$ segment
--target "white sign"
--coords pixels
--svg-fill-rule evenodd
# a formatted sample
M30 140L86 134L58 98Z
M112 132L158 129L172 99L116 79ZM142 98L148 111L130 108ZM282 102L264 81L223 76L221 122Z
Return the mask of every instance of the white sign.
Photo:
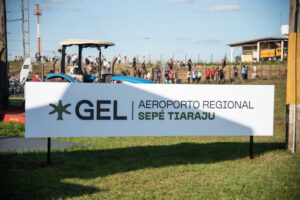
M174 84L100 84L83 83L79 84L63 83L39 83L27 82L25 86L26 112L25 137L74 137L97 136L269 136L273 135L274 85L196 85Z

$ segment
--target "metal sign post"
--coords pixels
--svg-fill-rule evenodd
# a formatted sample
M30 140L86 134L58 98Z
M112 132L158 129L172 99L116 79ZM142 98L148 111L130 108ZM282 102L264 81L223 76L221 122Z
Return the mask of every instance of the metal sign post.
M249 155L250 159L253 159L254 158L253 151L253 137L255 136L250 136L250 144Z
M47 142L47 163L48 165L51 164L51 137L48 137Z

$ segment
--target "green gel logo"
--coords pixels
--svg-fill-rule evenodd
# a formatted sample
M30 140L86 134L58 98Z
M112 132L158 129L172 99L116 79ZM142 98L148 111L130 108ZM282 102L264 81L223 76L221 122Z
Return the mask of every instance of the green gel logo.
M50 106L54 108L54 110L48 113L51 114L49 115L56 113L57 111L58 115L57 120L63 120L62 115L64 111L67 114L71 114L68 110L67 112L67 107L71 106L71 104L67 104L63 106L62 103L62 102L60 99L59 102L57 106L54 104L49 104Z

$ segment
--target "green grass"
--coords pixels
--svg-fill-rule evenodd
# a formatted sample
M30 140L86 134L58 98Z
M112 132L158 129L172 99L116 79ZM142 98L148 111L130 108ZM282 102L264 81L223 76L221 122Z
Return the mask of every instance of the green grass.
M0 122L0 135L3 136L13 136L24 137L25 135L25 128L24 124L9 122Z
M59 140L85 143L90 145L52 151L52 166L45 165L46 151L27 152L22 154L10 153L0 153L0 199L142 199L262 199L300 199L300 153L292 154L285 149L285 80L269 80L265 81L246 82L253 84L276 84L274 123L274 137L254 137L254 146L255 160L248 159L249 147L249 137L113 137L95 138L91 137L81 138L59 138ZM0 123L0 131L7 125ZM6 132L11 129L8 127Z

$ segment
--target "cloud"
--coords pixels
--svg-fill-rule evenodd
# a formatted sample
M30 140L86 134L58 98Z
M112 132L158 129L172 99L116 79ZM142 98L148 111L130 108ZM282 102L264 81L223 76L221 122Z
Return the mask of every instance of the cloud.
M70 5L68 9L68 10L73 11L80 11L80 7L79 7L75 5Z
M192 8L193 11L210 12L215 12L230 11L234 11L239 10L242 8L238 5L221 5L215 6L208 8L202 8L198 5L194 5Z
M175 38L175 40L184 41L186 41L192 39L188 36L183 36Z
M79 11L82 9L78 6L74 5L69 5L68 7L61 4L55 4L57 5L51 4L47 4L45 5L41 8L46 10L61 11ZM55 1L58 2L64 2L67 0L52 0L50 1L54 3ZM51 0L47 0L49 1Z
M91 18L100 19L108 18L112 18L113 16L109 14L104 14L100 15L92 15Z
M67 0L48 0L48 2L55 3L61 3L69 1Z
M196 43L211 44L218 44L224 42L222 40L209 38L204 38L197 40Z
M185 52L184 49L178 49L174 51L173 54L181 54Z
M166 0L167 2L176 3L189 3L195 1L193 0Z
M45 7L44 5L42 9L47 10L52 10L54 8L50 5L45 5Z

